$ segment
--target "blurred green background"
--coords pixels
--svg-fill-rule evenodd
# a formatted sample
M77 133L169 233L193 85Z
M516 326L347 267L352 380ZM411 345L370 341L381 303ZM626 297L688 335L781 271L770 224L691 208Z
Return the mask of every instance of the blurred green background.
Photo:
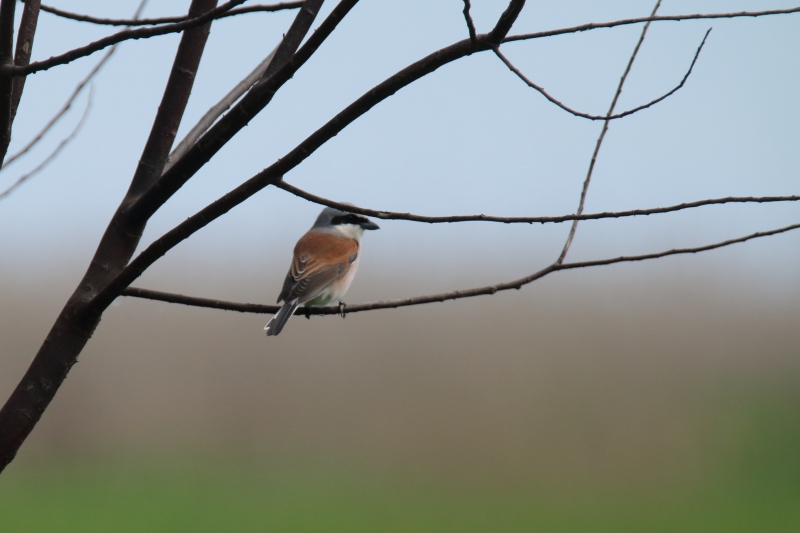
M609 531L704 532L797 531L800 526L800 336L797 286L778 294L696 272L696 261L668 260L661 264L626 266L552 276L521 292L408 309L306 320L295 318L280 337L267 339L260 331L266 318L128 299L112 307L54 402L16 460L0 478L0 531L437 531ZM70 287L66 284L5 286L0 312L5 364L0 389L5 396L23 371ZM194 290L205 295L262 301L252 291L279 274L252 274ZM380 282L366 274L354 288L355 297L365 300ZM216 272L196 277L226 279ZM177 283L168 276L152 284Z

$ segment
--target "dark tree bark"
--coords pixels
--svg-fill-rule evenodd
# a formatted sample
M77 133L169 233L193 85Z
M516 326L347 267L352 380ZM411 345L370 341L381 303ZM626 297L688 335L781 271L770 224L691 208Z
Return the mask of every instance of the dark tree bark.
M9 74L0 74L0 165L4 161L7 152L11 137L12 107L12 95L14 83L14 78ZM14 67L13 51L14 23L16 0L0 0L0 67Z
M62 311L22 380L0 412L0 469L4 468L14 457L50 402L100 321L102 310L93 305L93 298L126 266L138 243L144 229L144 223L131 224L121 209L114 215L82 280ZM129 191L123 200L121 208L131 202L135 194L160 175L181 120L209 32L210 22L206 25L184 32L159 110ZM198 15L213 8L218 0L193 0L189 13Z
M16 45L14 62L15 66L24 66L29 64L32 52L34 37L36 30L40 8L40 0L27 0L24 5L20 28ZM24 87L26 76L19 76L14 79L12 90L10 118L10 127L13 126L13 122L17 111Z

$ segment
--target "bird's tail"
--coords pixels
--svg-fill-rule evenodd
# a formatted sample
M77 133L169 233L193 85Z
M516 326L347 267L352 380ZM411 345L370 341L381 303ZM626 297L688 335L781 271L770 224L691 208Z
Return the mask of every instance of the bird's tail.
M266 325L264 329L268 336L274 336L279 334L285 325L294 313L299 304L298 299L296 298L285 303L281 308Z

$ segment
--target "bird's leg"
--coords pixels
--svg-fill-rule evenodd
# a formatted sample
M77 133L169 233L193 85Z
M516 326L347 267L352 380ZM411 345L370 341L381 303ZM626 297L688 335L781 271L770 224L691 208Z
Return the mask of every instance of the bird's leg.
M339 300L339 312L342 318L346 318L346 311L345 313L346 304L343 300Z

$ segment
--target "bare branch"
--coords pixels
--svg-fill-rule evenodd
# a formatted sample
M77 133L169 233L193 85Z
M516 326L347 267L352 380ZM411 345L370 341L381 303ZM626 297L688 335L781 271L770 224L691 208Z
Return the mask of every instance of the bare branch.
M187 105L211 27L211 20L203 26L186 31L182 36L160 105L149 136L130 186L129 195L136 196L153 185L162 174L171 148L173 144ZM213 11L218 0L193 0L189 13L189 17L198 17L203 13L209 13Z
M124 216L124 210L120 207L113 216L83 277L57 318L25 374L0 411L0 472L13 459L17 451L34 427L58 390L100 321L105 307L100 308L93 306L95 296L122 271L135 251L144 230L144 224L131 224ZM129 190L120 204L126 205L139 186L146 185L152 175L160 175L172 144L206 41L211 20L205 25L183 33L167 84L154 124L160 124L152 129ZM190 15L197 17L202 13L212 12L217 0L192 0L189 10Z
M581 112L567 106L550 95L546 90L529 79L520 71L500 52L499 47L492 48L500 60L515 74L530 87L542 94L548 100L560 108L577 117L593 120L599 120L606 121L618 119L631 115L637 112L648 108L664 100L675 93L683 87L691 74L708 36L711 30L709 27L695 54L688 70L678 85L668 92L661 96L647 103L621 113L612 115L592 115Z
M800 223L774 230L754 233L746 236L700 247L673 249L657 253L572 263L553 264L533 274L513 281L482 287L403 299L352 305L345 306L345 312L350 313L384 309L390 309L494 294L502 291L520 288L553 272L628 262L635 262L661 258L673 255L693 254L712 250L755 239L784 233L800 228ZM277 312L280 306L230 302L219 300L193 297L138 288L130 287L121 292L123 296L135 297L193 306L250 313L271 314ZM302 315L337 315L341 313L339 307L328 306L298 309L295 314Z
M225 18L237 15L260 12L275 12L283 10L297 9L302 8L305 0L299 0L301 1L288 2L284 2L273 4L264 4L260 5L246 6L235 8L223 14L218 18Z
M20 76L43 71L58 65L66 64L80 58L85 57L110 46L126 40L139 39L181 32L185 30L198 27L218 18L223 14L246 0L232 0L200 16L194 17L178 23L161 25L154 27L124 30L117 33L100 39L82 47L77 48L56 56L24 66L17 67L6 65L0 65L0 76Z
M236 85L222 100L210 108L170 155L164 170L164 174L188 152L191 147L208 131L219 117L260 80L266 80L280 68L285 65L294 54L307 33L321 6L322 0L308 3L296 18L285 37L259 65L243 80Z
M316 51L358 0L341 0L324 21L297 52L291 55L310 27L316 12L310 14L305 7L298 13L296 21L292 28L282 43L283 51L279 49L261 80L227 113L202 136L160 179L157 187L153 187L140 197L133 205L129 206L129 216L137 220L146 220L178 190L230 140L256 116L272 99L276 93L305 63Z
M476 31L473 20L470 13L471 5L470 0L464 0L464 6L463 13L468 29L470 39L473 43L476 39Z
M6 159L2 166L4 168L12 163L17 159L24 155L40 141L47 133L64 115L72 106L72 104L93 77L100 71L117 48L116 44L107 50L108 51L92 70L75 87L67 101L63 106L37 134L23 147L18 152ZM22 86L25 82L25 75L14 79L14 95L18 104L19 98L17 95L17 84L20 83L19 92L20 97L22 94ZM136 20L141 12L147 4L148 0L142 0L132 20ZM20 62L19 58L14 62L18 65L27 65L30 58L30 50L27 57L24 62ZM28 5L33 3L33 0L28 0L25 4L26 10ZM14 108L11 113L16 115L16 108ZM19 49L19 42L16 47Z
M474 44L469 39L439 50L404 69L372 89L345 109L278 161L195 214L156 240L129 264L126 268L96 299L103 305L111 301L136 279L151 265L175 246L208 224L265 187L281 180L283 175L303 161L318 148L375 105L403 87L436 70L441 66L480 49L490 49L494 44L487 35L480 35ZM511 23L504 22L509 28Z
M291 185L281 179L274 186L313 203L375 218L386 220L402 220L426 223L493 222L508 224L531 224L560 223L578 220L588 220L611 219L667 213L710 205L717 205L733 203L758 203L791 202L800 201L800 196L728 197L688 202L666 207L586 214L573 214L558 216L518 217L505 217L481 214L473 215L438 216L426 216L403 212L395 212L365 208L335 201L315 195Z
M121 32L57 56L22 67L0 66L0 74L8 74L15 76L30 74L51 68L91 54L113 44L126 40L139 39L179 32L190 27L194 27L214 18L221 18L223 13L230 9L229 4L237 5L246 0L234 0L217 8L224 11L216 13L208 19L199 17L203 20L188 20L172 25L163 25L153 28L146 28ZM650 20L655 22L706 19L718 19L748 17L754 18L763 16L787 14L800 12L800 7L790 9L755 12L745 12L710 14L696 14L627 19L604 23L591 23L573 27L508 37L498 42L508 42L546 37L639 23L644 23Z
M216 120L260 80L268 78L287 62L295 53L306 34L320 7L306 6L306 11L311 17L303 16L302 12L295 20L287 35L265 59L243 80L239 83L219 102L210 108L170 155L164 173L170 170L175 163L182 158L197 141L211 128Z
M79 82L64 105L51 119L33 139L16 153L6 159L2 166L4 168L26 153L42 139L46 134L65 114L71 107L73 103L88 83L102 68L117 49L117 45L113 45L106 53L93 69L89 72L85 78ZM134 20L137 18L147 4L148 0L142 0L134 16ZM18 77L16 81L23 80L24 82L25 77Z
M16 0L2 0L0 3L0 64L5 65L9 65L13 64L14 28L14 21Z
M117 19L103 18L69 12L50 6L42 5L40 10L56 15L60 17L83 22L87 22L100 25L123 26L145 26L181 22L188 20L186 16L165 17L148 19ZM260 12L275 12L284 10L301 8L303 4L303 0L291 2L283 2L274 4L240 7L232 9L222 14L218 18L224 18L241 14Z
M26 153L42 139L46 134L66 113L94 75L101 69L117 48L111 47L106 54L98 63L87 75L84 79L79 82L66 102L62 107L34 137L21 149L7 158L2 167L4 168Z
M610 120L604 121L602 129L597 141L583 185L578 208L575 214L582 215L589 186L598 155L604 138L609 126ZM617 102L622 91L624 84L646 36L650 23L648 21L644 26L640 36L628 62L619 83L606 116L608 117L612 116ZM562 250L556 262L558 264L562 264L568 252L577 230L579 220L574 220L569 233ZM661 4L661 0L657 1L651 13L651 18L655 15Z
M16 0L0 0L0 67L7 68L13 67L14 21ZM0 75L0 165L5 158L11 138L12 110L13 78L6 73Z
M120 279L120 290L138 276L134 271L146 266L193 233L265 187L276 183L289 171L298 165L323 144L373 107L399 90L444 65L473 53L491 49L493 45L489 35L481 34L474 43L467 39L436 51L395 74L363 95L278 161L187 220L154 243L146 250L147 256L134 261L125 277L131 276L127 284ZM147 192L132 209L138 211L141 205L145 217L157 209L227 142L255 113L244 112L239 116L237 110L244 108L242 104L252 96L258 106L273 96L275 90L300 67L295 62L303 63L308 55L303 52L308 47L320 45L313 39L323 31L324 23L287 65L266 83L256 85L234 109L223 117L180 161L185 165L176 165L159 181L159 187ZM729 18L739 16L760 16L779 12L749 12L737 14L667 17L652 17L653 20L680 20L684 18ZM624 23L645 22L652 18L632 19ZM572 29L572 32L586 30Z
M123 270L95 299L98 305L104 308L161 256L194 233L265 187L278 181L289 170L299 164L323 144L372 107L398 90L447 63L479 47L487 49L504 37L524 4L524 0L511 0L510 4L490 34L482 35L473 43L467 40L441 50L410 66L376 87L349 106L281 159L221 198L202 209L152 243ZM257 84L236 108L241 109L251 95L262 96L255 91L273 91L265 94L270 98L274 92L270 84L275 80L280 81L295 71L294 60L299 57L303 62L307 56L303 53L307 47L316 50L320 43L315 39L319 34L323 40L354 4L355 0L343 0L295 56L266 82ZM177 163L170 172L164 175L157 185L139 200L145 203L143 210L145 215L156 208L189 178L185 174L175 173L170 184L166 178L177 168ZM209 133L213 132L216 127L232 137L233 133L226 132L225 119L234 115L235 109L224 117ZM194 149L203 143L204 136L181 161L187 161ZM141 206L133 205L132 210L138 210Z
M229 140L269 103L277 90L300 68L321 44L357 0L342 0L318 29L288 62L266 81L258 84L228 113L216 124L160 180L158 186L145 193L131 208L132 216L148 217L166 201ZM283 158L246 182L226 196L224 201L213 204L207 208L216 212L215 218L267 185L272 183L301 162L322 145L357 118L401 88L434 71L443 65L476 51L489 49L491 45L488 33L478 37L475 43L465 40L435 52L399 72L374 88L345 109ZM195 222L208 219L210 212L204 212ZM181 231L189 231L187 226Z
M577 33L599 29L604 29L627 25L651 22L678 22L688 20L709 20L718 19L749 18L800 13L800 7L793 8L752 12L743 11L741 12L698 14L668 15L635 18L599 23L590 23L559 29L509 36L503 39L503 43L535 39Z
M231 302L220 300L187 296L178 294L139 288L135 287L128 287L122 292L122 296L127 296L180 304L214 309L236 311L246 313L273 314L279 310L281 306ZM329 308L318 308L327 310ZM315 311L311 314L318 314Z
M16 46L14 64L17 66L23 66L29 64L32 52L32 47L37 26L40 7L40 0L28 0L24 4ZM15 78L13 82L10 118L10 122L12 125L15 118L24 87L26 77L23 76Z
M263 76L273 59L280 45L278 45L255 69L216 104L211 107L171 153L165 166L164 172L168 171L176 161L180 159L213 124L227 110Z
M71 133L60 142L53 152L31 171L23 175L4 191L0 193L0 200L4 199L25 182L36 175L49 165L60 153L77 135L81 129L89 115L92 103L93 95L93 90L91 87L86 107L81 119Z
M515 22L524 6L526 0L511 0L508 6L499 18L495 26L487 35L488 42L494 45L499 45L506 36Z

